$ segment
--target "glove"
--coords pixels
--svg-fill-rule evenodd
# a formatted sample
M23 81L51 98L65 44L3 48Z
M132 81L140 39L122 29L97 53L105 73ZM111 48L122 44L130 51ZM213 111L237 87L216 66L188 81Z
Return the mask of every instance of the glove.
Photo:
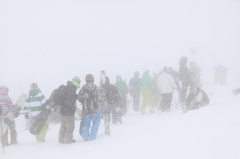
M27 119L29 119L29 116L26 112L25 117Z

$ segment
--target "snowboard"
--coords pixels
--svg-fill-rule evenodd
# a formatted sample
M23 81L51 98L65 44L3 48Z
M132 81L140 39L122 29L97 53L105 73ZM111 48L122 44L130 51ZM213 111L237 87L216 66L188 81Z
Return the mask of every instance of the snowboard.
M42 129L51 113L51 109L56 107L56 104L54 102L54 96L57 91L56 90L58 89L55 89L52 93L47 101L48 106L43 109L42 110L38 116L36 118L31 126L29 130L30 133L34 135L38 135Z
M46 122L48 118L51 113L51 109L45 108L44 108L36 118L31 126L29 130L31 134L36 135L38 135L42 129Z
M0 136L3 136L8 129L9 125L14 121L15 117L11 111L10 111L5 118L4 118L2 123L1 123L2 125L0 127ZM25 101L26 101L27 95L23 93L23 94L20 95L15 103L15 107L17 110L19 114L22 109L23 109Z

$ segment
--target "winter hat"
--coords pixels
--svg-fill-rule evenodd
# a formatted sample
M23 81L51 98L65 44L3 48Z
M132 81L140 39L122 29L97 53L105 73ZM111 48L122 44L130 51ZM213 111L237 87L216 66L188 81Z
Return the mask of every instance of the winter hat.
M9 90L8 87L4 86L0 86L0 95L8 95Z
M38 89L38 85L36 83L32 83L31 85L31 89Z
M73 77L72 81L73 80L79 83L80 85L81 81L80 78L77 76Z

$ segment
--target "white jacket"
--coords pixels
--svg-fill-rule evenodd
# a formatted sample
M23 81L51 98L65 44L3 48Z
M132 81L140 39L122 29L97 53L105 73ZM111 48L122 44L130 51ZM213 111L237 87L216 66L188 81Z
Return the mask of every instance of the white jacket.
M163 72L159 75L158 80L158 86L162 94L163 93L171 93L173 92L173 88L175 88L176 90L177 86L178 85L176 85L172 76L165 72Z

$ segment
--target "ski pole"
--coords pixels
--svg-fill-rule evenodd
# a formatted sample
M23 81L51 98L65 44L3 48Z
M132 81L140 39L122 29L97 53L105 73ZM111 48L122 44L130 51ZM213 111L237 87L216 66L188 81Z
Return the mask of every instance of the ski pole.
M3 129L1 117L2 115L2 107L0 105L0 123L1 121L0 125L1 123L1 128L2 140L3 154L5 154L4 146L4 142Z

